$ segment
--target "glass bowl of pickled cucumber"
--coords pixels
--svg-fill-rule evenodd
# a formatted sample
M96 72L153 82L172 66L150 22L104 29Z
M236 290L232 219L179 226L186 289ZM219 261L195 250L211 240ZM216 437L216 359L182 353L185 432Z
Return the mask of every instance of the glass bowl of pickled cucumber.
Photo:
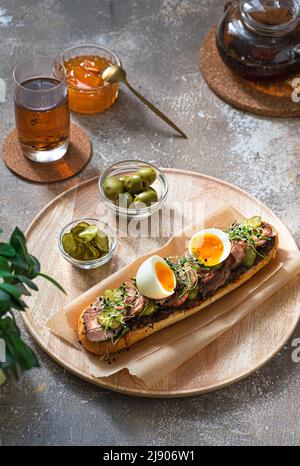
M66 225L60 232L58 236L58 244L61 254L67 261L73 265L83 269L92 269L100 267L109 261L112 257L116 246L116 242L113 230L105 223L93 218L84 218L82 219L74 220Z
M168 193L168 181L166 176L160 169L149 163L137 160L128 160L113 164L106 169L101 175L99 179L99 190L102 201L117 215L122 217L133 218L140 220L148 217L160 209L165 203Z

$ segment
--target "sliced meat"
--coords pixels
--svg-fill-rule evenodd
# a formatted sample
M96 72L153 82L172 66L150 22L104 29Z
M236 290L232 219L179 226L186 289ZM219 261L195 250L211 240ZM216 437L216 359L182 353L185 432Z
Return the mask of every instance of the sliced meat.
M124 301L127 308L127 314L128 316L132 316L136 315L140 313L147 303L147 298L140 293L140 292L133 281L128 281L130 282L125 282L125 292L126 296Z
M179 265L179 264L182 259L183 258L177 255L172 256L168 257L168 262L174 265L175 266Z
M162 306L167 302L168 298L162 298L164 299L157 300L156 303L157 304L161 306Z
M231 247L231 252L229 256L226 260L225 263L226 267L230 269L231 270L233 270L239 266L242 262L245 257L246 249L246 244L244 241L236 240L238 241L233 241Z
M91 330L87 332L87 337L90 341L95 342L100 342L109 340L113 338L114 334L111 330L105 330L101 327L99 325L99 328Z
M136 315L140 313L144 308L146 305L148 301L146 297L140 294L131 305L131 306L128 310L127 315L130 316Z
M97 318L103 308L103 302L102 307L93 305L86 309L82 316L84 322L87 338L91 341L95 342L106 341L112 337L113 333L109 331L105 331L98 322Z
M181 296L176 294L172 296L168 299L167 304L168 307L172 308L176 308L181 306L185 303L188 298L189 294L188 290L184 295Z
M270 225L266 223L263 223L261 227L262 229L262 233L261 233L264 237L271 238L275 237L276 235L276 234ZM265 239L257 239L257 241L255 243L256 247L260 247L265 245L267 242L267 240Z
M261 227L263 230L263 235L268 237L272 237L276 236L276 234L272 227L267 223L262 223Z
M180 273L179 276L180 281L182 285L182 287L186 287L190 290L195 286L198 280L198 276L196 271L189 266L185 266Z
M131 304L136 299L137 291L138 291L133 281L129 281L124 283L124 290L126 295L125 300L124 299L125 304Z
M200 282L200 287L203 299L212 293L225 284L230 274L229 268L224 265L221 269L211 270L206 271L205 275L203 272Z

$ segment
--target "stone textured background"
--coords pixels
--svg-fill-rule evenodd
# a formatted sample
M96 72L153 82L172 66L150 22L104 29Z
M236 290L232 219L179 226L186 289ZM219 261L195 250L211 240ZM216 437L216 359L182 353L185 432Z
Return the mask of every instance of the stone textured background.
M91 133L94 151L91 163L79 176L65 182L44 186L31 184L18 179L8 171L1 160L1 194L0 223L6 236L16 224L24 229L42 207L59 193L83 180L98 174L104 165L121 159L136 158L151 161L159 165L190 169L221 178L243 188L264 202L281 217L300 245L300 205L299 201L300 167L299 120L280 120L259 118L233 109L221 101L208 89L199 72L198 53L201 39L220 16L225 2L218 0L97 0L84 1L76 0L2 0L0 8L0 75L7 83L7 101L0 104L1 141L14 124L13 117L11 76L14 65L25 58L40 54L54 56L58 51L74 44L93 43L106 46L119 54L133 84L176 121L190 135L187 141L177 137L123 88L118 103L103 115L73 117ZM20 381L11 380L0 388L0 445L43 444L196 445L300 444L299 409L300 364L291 362L291 340L272 361L254 375L235 385L217 392L189 399L159 400L131 398L94 387L67 373L36 347L42 367L23 375ZM293 338L300 335L299 326Z

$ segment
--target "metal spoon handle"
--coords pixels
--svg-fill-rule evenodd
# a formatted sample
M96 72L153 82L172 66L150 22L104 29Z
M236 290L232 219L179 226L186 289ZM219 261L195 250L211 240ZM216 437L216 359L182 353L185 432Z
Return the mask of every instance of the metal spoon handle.
M132 93L137 97L147 106L163 120L185 138L187 139L187 137L185 133L179 128L164 114L156 107L149 101L131 86L127 80L124 80L124 82Z

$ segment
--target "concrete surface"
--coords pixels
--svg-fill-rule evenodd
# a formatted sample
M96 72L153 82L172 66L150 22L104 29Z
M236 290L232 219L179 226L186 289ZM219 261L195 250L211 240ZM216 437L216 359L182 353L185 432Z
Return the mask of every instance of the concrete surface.
M119 54L132 82L172 117L190 135L187 141L175 137L171 131L123 89L119 101L111 110L99 116L74 118L90 131L94 147L94 155L90 164L77 178L47 186L29 184L12 175L1 162L1 197L0 224L7 235L17 223L23 229L45 204L67 188L98 173L104 164L127 158L140 158L160 165L191 169L221 178L245 189L263 201L282 218L300 245L300 206L299 202L300 164L299 120L276 120L260 118L234 110L212 94L203 81L198 68L198 52L201 39L221 14L225 2L218 0L153 0L149 1L109 0L90 1L60 0L2 0L0 8L0 71L8 85L7 102L1 104L0 124L2 140L13 125L11 78L13 66L25 57L41 54L54 55L65 47L82 43L97 43L112 49ZM291 340L269 364L244 381L215 393L190 399L160 400L130 398L91 386L66 372L36 347L42 365L40 369L24 374L20 381L10 380L0 390L0 445L48 444L193 445L251 445L300 444L299 407L300 365L291 361ZM300 335L299 326L293 338Z

